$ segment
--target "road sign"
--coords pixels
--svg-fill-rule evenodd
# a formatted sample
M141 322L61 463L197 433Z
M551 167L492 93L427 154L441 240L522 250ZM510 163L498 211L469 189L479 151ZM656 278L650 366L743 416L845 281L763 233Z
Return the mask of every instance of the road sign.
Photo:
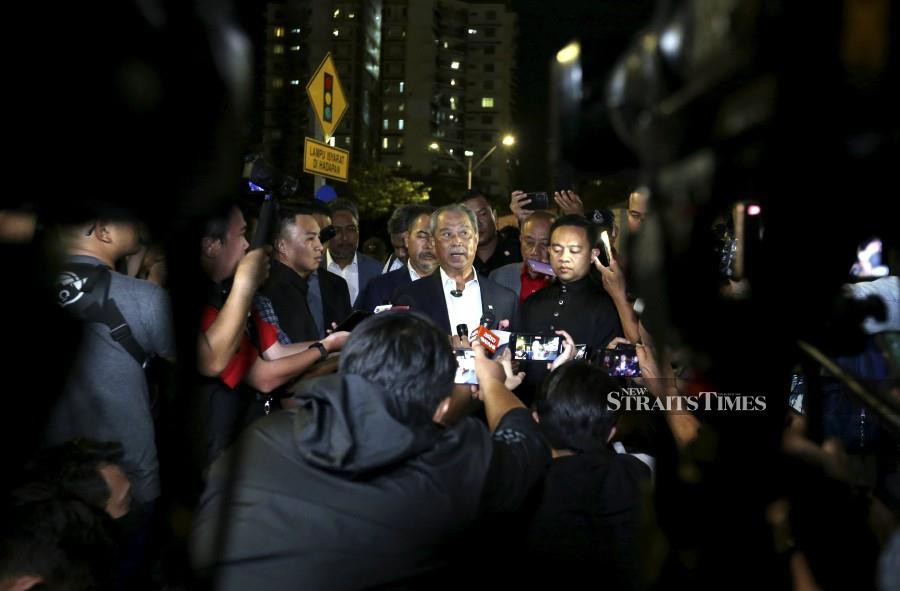
M330 51L319 66L307 85L306 89L310 102L321 125L326 139L330 138L340 122L348 107L346 97L339 79Z
M309 173L347 182L348 178L350 155L348 151L332 147L322 142L306 137L304 147L304 171Z

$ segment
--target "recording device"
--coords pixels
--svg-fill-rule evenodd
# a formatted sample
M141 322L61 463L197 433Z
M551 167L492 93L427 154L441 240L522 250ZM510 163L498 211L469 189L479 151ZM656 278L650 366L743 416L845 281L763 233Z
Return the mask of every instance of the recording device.
M536 260L528 259L527 264L530 270L534 272L549 276L554 278L555 274L552 268L548 263L544 263Z
M270 239L274 232L274 227L276 208L277 207L271 194L266 194L261 206L257 224L249 249L253 250L270 243Z
M277 168L258 155L252 155L244 159L243 176L250 186L251 191L262 191L276 198L285 198L293 196L296 192L298 185L298 179L284 174Z
M319 235L319 241L323 244L334 238L337 232L333 225L329 225L321 229Z
M601 366L605 368L611 376L640 377L641 373L635 345L619 345L613 349L609 349L604 352L602 357Z
M457 367L455 375L454 383L459 384L469 384L474 385L479 383L475 371L475 360L474 351L470 349L454 349L454 355L457 361Z
M468 328L466 324L459 324L456 328L456 332L460 339L464 339L464 340L468 339L469 333Z
M600 234L600 239L602 246L602 252L605 256L606 260L605 262L601 260L601 263L608 267L613 259L612 256L612 251L610 242L609 233L607 230L603 230Z
M517 360L534 361L553 361L561 354L563 345L563 339L558 335L550 335L531 333L513 333L510 338L510 342L513 349L513 358Z
M525 195L531 200L529 203L522 205L522 209L533 211L547 209L549 208L549 197L547 192L530 192Z
M850 273L852 277L862 279L871 279L886 276L890 274L890 269L882 261L882 252L883 248L881 239L877 237L873 237L860 244L857 250L857 260L851 268Z
M573 360L586 360L590 358L591 350L587 344L575 344L575 352Z
M372 315L372 313L364 310L354 310L351 314L340 323L335 330L335 332L342 331L351 331L362 321Z

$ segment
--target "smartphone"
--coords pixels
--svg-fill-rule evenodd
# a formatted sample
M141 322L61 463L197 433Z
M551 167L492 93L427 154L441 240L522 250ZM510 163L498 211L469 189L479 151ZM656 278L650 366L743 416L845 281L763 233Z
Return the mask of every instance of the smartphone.
M363 320L372 315L372 312L361 310L354 310L351 314L340 323L335 330L335 332L342 331L351 331Z
M556 276L552 268L548 263L544 263L536 260L528 259L527 261L527 265L533 272L543 274L552 277Z
M600 240L603 246L603 251L606 257L606 261L601 261L607 268L612 260L612 253L609 234L607 230L603 230L600 234Z
M530 203L524 204L521 208L528 210L539 210L548 209L550 205L548 193L544 192L530 192L525 195L531 200Z
M513 349L513 359L528 361L553 361L561 354L563 345L563 340L561 336L557 335L551 335L527 333L513 333L510 338L510 342Z
M454 349L454 355L457 361L457 366L454 383L459 384L478 384L477 377L475 371L475 362L474 351L471 349Z
M612 376L641 377L641 372L635 346L633 345L620 345L615 348L604 351L601 364L608 372Z
M882 242L878 237L873 237L860 244L857 249L857 260L851 268L851 276L858 278L876 278L886 276L890 274L890 270L882 261Z
M590 349L587 344L575 344L575 352L573 360L584 360L589 359L590 355Z

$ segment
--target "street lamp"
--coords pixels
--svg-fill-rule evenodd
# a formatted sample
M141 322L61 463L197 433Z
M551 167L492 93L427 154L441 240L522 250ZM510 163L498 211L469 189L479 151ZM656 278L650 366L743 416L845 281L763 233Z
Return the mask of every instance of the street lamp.
M466 161L465 165L451 150L447 152L451 157L467 169L467 190L471 190L473 174L494 152L498 148L500 144L494 144L473 166L474 151L465 149L464 154ZM509 148L515 144L515 137L511 134L505 134L501 141L502 145ZM436 142L432 142L429 146L429 150L436 151L440 151L440 145Z

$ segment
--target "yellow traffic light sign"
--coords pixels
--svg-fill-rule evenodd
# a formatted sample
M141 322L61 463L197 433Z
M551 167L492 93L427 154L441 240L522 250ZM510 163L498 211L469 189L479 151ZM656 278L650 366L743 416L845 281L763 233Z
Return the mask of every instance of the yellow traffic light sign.
M328 53L308 83L306 89L310 102L321 125L326 139L330 138L340 122L348 107L346 97L339 79L334 62L330 53Z

